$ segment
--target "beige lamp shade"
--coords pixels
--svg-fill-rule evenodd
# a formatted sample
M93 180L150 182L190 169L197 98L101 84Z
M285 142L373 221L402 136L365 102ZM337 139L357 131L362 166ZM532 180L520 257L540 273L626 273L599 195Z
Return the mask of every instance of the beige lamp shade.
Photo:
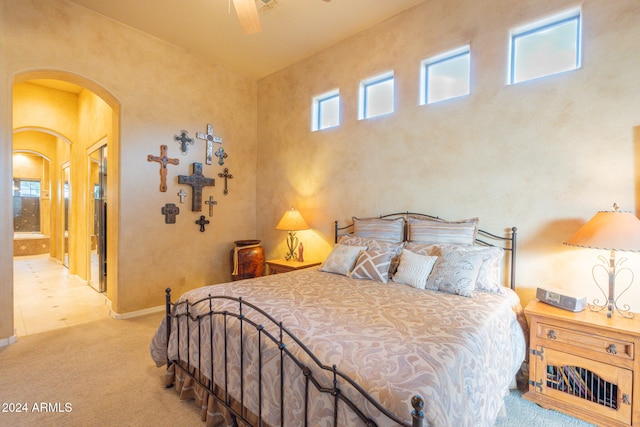
M632 212L616 211L600 211L594 216L570 238L564 243L568 245L597 249L602 249L616 251L629 251L636 252L640 251L640 221Z
M296 210L292 208L292 209L286 212L285 213L279 222L276 227L277 230L296 231L309 229L309 227L305 221L300 213Z

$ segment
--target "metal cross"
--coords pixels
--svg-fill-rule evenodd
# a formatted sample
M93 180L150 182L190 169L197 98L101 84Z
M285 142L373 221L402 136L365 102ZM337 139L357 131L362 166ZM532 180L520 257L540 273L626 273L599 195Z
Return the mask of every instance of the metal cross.
M166 216L165 217L165 223L168 224L175 224L176 222L176 217L179 213L179 209L176 205L171 203L167 203L164 207L161 208L161 213Z
M213 215L213 206L218 204L218 202L213 200L213 196L210 196L208 201L203 202L208 205L209 205L209 216L212 217Z
M224 164L224 159L228 157L228 155L221 146L215 153L215 156L219 158L218 162L220 166Z
M180 136L176 135L174 135L174 140L179 142L180 144L181 153L182 155L186 155L188 150L188 145L193 145L193 139L187 136L188 132L186 130L182 130Z
M179 195L180 199L180 203L184 203L184 200L187 195L187 193L183 190L185 189L181 189L177 194Z
M203 140L207 141L206 156L206 164L212 164L213 150L213 142L219 143L223 143L222 138L218 137L219 136L214 136L213 131L213 127L211 124L207 124L207 132L206 134L199 132L196 133L196 137Z
M167 145L160 145L160 156L154 156L150 154L146 157L149 162L156 162L160 163L160 192L166 192L167 190L166 178L167 174L167 164L178 165L179 163L179 159L172 159L167 157Z
M205 219L205 215L201 215L199 219L194 222L200 226L200 232L204 232L205 230L205 225L210 223L210 221Z
M224 173L218 173L218 176L225 179L225 182L223 194L226 195L228 194L228 187L227 180L233 178L233 175L229 174L228 172L228 168L224 168Z
M202 175L202 164L194 161L193 166L193 174L190 176L179 175L178 178L180 184L184 184L191 185L193 189L192 207L192 211L202 211L202 188L205 186L214 186L216 181L212 178L207 178Z

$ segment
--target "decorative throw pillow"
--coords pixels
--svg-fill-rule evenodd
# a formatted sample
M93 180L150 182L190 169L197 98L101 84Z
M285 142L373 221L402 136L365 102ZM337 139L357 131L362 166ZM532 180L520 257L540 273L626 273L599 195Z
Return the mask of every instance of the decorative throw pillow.
M344 275L348 275L353 268L359 253L362 250L366 250L367 246L350 246L337 244L322 265L320 269L322 271Z
M389 279L389 271L391 260L395 253L391 252L365 251L363 249L359 254L354 267L350 274L350 277L358 279L364 279L375 280L383 283L387 283Z
M400 256L400 262L396 271L392 278L393 282L409 285L418 289L425 289L427 281L437 259L437 257L419 255L405 249Z
M482 264L479 271L475 286L475 290L494 293L503 294L505 290L500 278L501 270L500 266L504 256L504 249L498 247L482 246L464 246L441 244L420 244L408 242L406 248L418 254L442 257L444 252L453 251L478 254L482 256Z
M442 220L417 217L409 217L408 222L408 241L422 243L439 243L470 246L474 244L478 229L478 218L474 218L460 221L446 221Z
M400 255L405 242L393 242L368 238L357 237L349 235L344 235L339 237L339 244L351 246L367 246L368 250L378 251L379 252L393 252L398 255Z
M353 217L354 231L353 236L394 242L404 242L404 228L405 221L402 217L394 219L376 218L364 218L364 219Z
M427 281L426 288L463 296L468 297L473 297L473 293L480 268L482 264L482 255L459 251L445 251L435 264L433 271Z

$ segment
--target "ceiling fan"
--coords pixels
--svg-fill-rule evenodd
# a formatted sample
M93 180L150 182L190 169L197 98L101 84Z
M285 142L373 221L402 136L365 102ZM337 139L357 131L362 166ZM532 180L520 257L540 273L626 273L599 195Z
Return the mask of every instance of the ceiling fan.
M233 0L234 5L241 27L246 34L256 33L262 31L256 1L260 1L266 4L266 5L276 0ZM322 0L329 3L332 0Z

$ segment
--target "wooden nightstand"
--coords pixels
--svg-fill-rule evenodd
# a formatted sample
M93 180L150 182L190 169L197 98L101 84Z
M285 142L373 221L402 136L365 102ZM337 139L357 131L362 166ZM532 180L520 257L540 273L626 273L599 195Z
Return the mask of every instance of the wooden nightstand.
M298 270L311 267L316 266L321 264L321 262L313 261L309 261L299 262L294 260L288 261L284 259L267 260L266 262L268 269L268 274L278 274Z
M589 422L604 426L640 426L640 352L636 351L640 348L640 314L633 319L626 319L616 314L609 320L604 312L593 312L588 309L578 313L563 310L534 300L526 306L525 313L530 319L530 342L529 363L530 367L529 390L523 397L545 408L555 409Z

